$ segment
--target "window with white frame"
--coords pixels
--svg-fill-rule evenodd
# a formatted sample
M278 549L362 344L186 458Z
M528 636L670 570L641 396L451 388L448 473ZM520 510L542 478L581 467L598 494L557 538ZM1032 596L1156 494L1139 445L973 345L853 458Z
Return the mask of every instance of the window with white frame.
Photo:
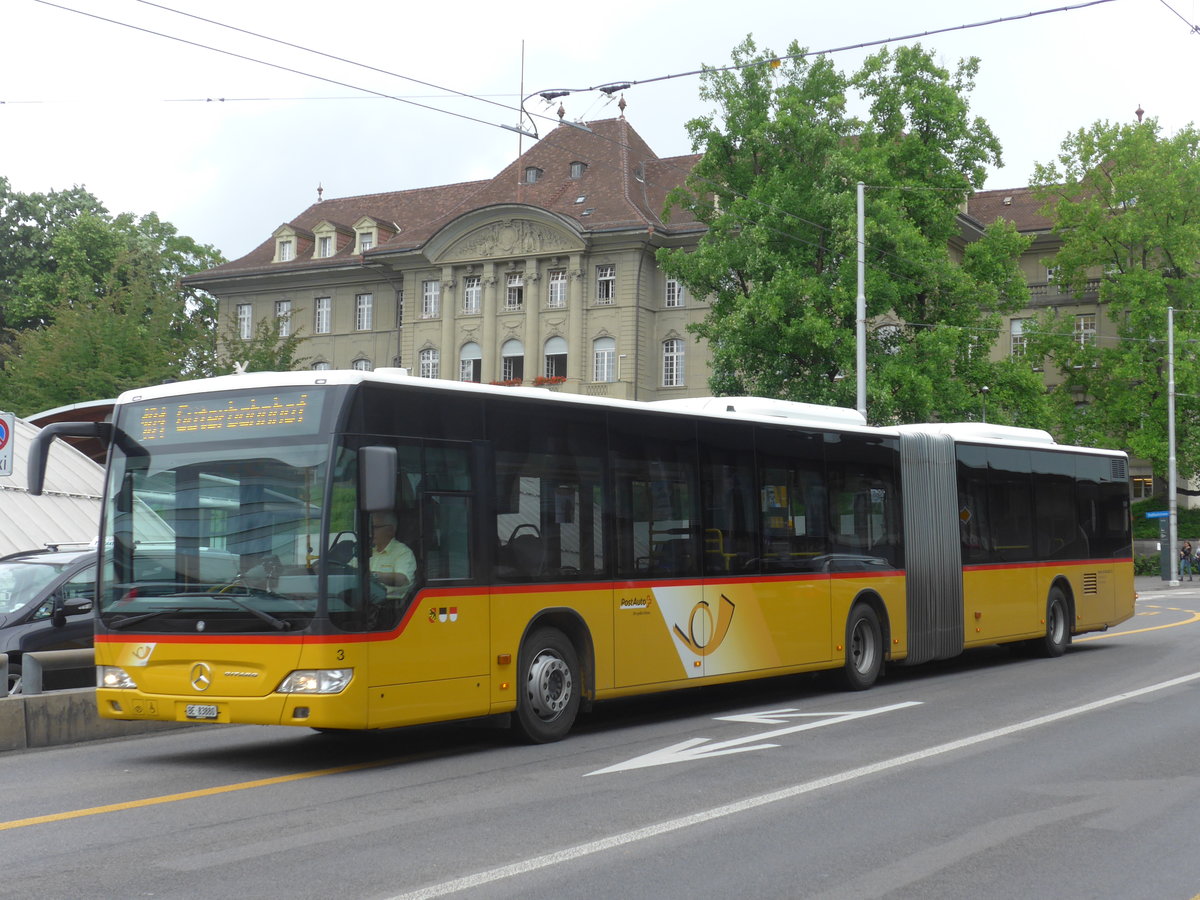
M422 282L422 318L437 318L440 314L440 288L441 284L439 280L427 280Z
M543 170L534 166L525 167L525 178L526 182L531 184L539 181L543 173Z
M1130 478L1132 494L1133 501L1148 499L1153 497L1154 485L1152 476L1135 476Z
M481 382L481 375L482 353L479 344L472 342L468 342L461 347L459 361L459 380L465 382Z
M420 351L419 358L419 377L435 379L439 377L440 369L440 352L435 348L427 348Z
M292 303L290 300L280 300L275 302L275 314L278 324L278 335L283 338L291 335L291 325Z
M314 327L313 329L315 334L326 334L331 332L331 297L317 297L314 302Z
M506 283L507 287L506 291L505 310L510 311L521 310L523 306L524 274L517 272L507 274Z
M329 235L325 235L317 237L316 250L316 256L319 258L327 258L333 256L333 237Z
M238 335L240 339L247 341L251 339L253 324L251 304L238 304L236 308L236 316Z
M311 368L317 371L326 371L331 369L332 367L329 362L320 361L313 364Z
M611 337L602 337L593 340L593 381L599 383L615 381L616 348L615 339Z
M277 255L278 261L283 262L291 261L294 257L294 242L290 239L280 239L277 244Z
M587 168L587 164L581 161L572 161L569 170L571 179L578 179L582 177Z
M374 243L374 232L364 231L366 232L359 232L357 236L358 240L358 252L363 253L371 249Z
M522 342L514 338L506 341L501 348L501 380L506 381L522 381L524 376L524 351Z
M565 378L567 374L567 342L562 336L555 336L548 339L544 345L544 364L543 375L548 378Z
M601 304L614 304L616 291L615 264L610 264L596 266L596 303Z
M1075 315L1074 335L1076 343L1081 347L1093 346L1096 342L1096 315L1092 313Z
M552 308L562 308L566 307L567 289L567 274L565 269L557 269L548 271L548 290L547 307Z
M359 331L364 331L371 330L373 326L373 294L370 293L356 294L355 311L355 328Z
M359 371L372 371L373 366L369 359L359 358L352 361L352 369Z
M462 312L466 314L479 314L481 310L482 283L479 275L464 276L463 283Z
M1010 356L1014 358L1024 358L1026 350L1026 339L1025 328L1027 319L1013 318L1010 322Z
M684 306L684 289L682 284L676 279L672 278L668 278L666 282L665 307L680 307Z
M663 376L662 383L664 387L684 386L684 360L685 348L683 339L667 339L662 346L662 366Z

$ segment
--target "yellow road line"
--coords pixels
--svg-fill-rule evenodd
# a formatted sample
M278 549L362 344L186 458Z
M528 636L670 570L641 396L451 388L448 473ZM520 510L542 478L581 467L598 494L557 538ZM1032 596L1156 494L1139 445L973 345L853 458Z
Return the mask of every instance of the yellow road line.
M1129 635L1185 625L1200 622L1200 611L1177 608L1165 608L1170 611L1190 614L1190 618L1176 622L1136 629L1101 633L1072 640L1076 643Z
M143 799L14 820L0 823L0 831L85 817L216 795L255 788L276 785L318 777L379 767L395 763L395 759L355 764L249 781Z

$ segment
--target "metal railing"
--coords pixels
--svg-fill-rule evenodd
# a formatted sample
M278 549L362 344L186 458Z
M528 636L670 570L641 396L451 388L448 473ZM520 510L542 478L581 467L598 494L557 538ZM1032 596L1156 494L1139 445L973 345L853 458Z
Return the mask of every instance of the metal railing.
M50 671L62 671L95 668L94 651L90 649L79 649L75 650L41 651L24 653L21 658L22 668L16 691L24 695L40 694L44 692L44 673ZM7 653L0 653L0 699L9 696L9 662Z

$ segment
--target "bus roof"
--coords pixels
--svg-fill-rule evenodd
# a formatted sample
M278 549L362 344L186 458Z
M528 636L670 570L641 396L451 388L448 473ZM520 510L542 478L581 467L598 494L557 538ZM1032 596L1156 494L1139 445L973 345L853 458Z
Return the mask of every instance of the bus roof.
M412 377L407 369L381 367L369 372L343 369L245 373L150 386L122 393L116 402L123 404L191 394L289 387L360 384L365 383L402 384L438 391L484 394L497 397L518 397L552 403L563 403L608 408L766 422L792 424L894 436L905 432L948 435L957 443L1001 444L1068 451L1088 450L1099 454L1126 457L1122 451L1059 445L1048 431L978 422L933 423L878 427L868 426L858 410L757 397L699 397L647 402L548 391L538 387L515 387Z

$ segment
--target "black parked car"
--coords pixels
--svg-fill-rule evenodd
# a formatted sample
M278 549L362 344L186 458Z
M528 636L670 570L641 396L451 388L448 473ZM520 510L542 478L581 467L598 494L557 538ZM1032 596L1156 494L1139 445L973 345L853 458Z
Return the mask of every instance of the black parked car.
M58 549L21 552L0 558L0 651L8 654L10 691L19 687L22 654L33 651L89 648L93 645L94 633L93 611L97 553L95 548L67 550ZM47 673L47 686L56 688L92 686L96 681L92 670Z

